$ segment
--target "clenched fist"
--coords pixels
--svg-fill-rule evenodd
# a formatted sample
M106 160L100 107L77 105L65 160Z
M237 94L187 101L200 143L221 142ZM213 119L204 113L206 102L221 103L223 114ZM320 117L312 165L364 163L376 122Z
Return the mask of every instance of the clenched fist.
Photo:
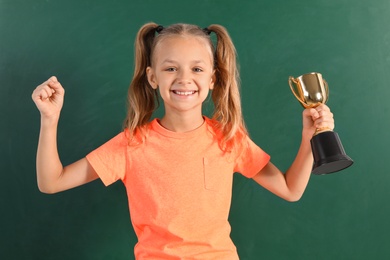
M58 119L63 105L65 90L55 76L53 76L46 81L40 85L36 87L32 94L32 98L37 107L41 114L41 117L51 119Z

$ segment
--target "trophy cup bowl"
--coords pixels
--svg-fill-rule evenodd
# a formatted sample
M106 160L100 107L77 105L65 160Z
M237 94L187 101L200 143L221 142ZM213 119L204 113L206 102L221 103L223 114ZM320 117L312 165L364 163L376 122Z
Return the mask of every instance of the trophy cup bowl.
M312 173L318 175L333 173L344 169L352 165L353 161L345 152L343 146L337 133L327 128L316 129L316 132L311 140L311 145L314 161ZM321 104L325 104L327 102L329 95L328 83L323 79L321 73L311 72L313 73L304 74L296 78L289 76L289 83L291 90L294 95L304 108L314 108Z

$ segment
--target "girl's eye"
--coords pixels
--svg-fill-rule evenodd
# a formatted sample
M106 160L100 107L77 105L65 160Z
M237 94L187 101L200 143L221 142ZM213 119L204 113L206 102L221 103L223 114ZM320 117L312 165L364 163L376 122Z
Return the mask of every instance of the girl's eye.
M194 68L193 70L196 72L201 72L204 71L200 68Z
M172 67L168 68L167 67L166 71L172 72L176 71L176 68Z

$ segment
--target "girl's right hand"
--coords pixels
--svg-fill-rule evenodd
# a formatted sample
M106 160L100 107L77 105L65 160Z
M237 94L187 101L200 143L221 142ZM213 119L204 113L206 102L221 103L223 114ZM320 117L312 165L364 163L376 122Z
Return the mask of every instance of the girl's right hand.
M43 118L49 118L58 119L63 105L64 96L65 92L62 86L55 76L53 76L40 85L34 90L32 94L32 98Z

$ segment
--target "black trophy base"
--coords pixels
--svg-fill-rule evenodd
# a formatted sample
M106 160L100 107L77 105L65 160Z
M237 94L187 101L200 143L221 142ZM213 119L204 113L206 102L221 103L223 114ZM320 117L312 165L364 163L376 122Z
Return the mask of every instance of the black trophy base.
M328 174L342 170L352 165L353 161L345 152L337 133L332 131L327 131L318 134L312 137L311 144L314 159L314 163L312 173L318 175Z

